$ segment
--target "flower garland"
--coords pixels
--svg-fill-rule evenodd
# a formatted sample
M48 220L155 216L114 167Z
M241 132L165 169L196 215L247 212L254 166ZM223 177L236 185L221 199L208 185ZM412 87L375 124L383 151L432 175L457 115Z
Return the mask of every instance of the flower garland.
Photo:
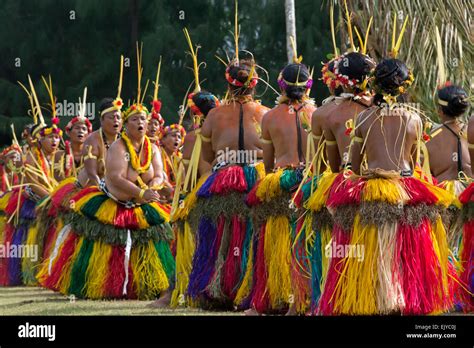
M348 75L343 75L340 71L339 66L344 59L346 59L344 54L334 61L334 70L333 74L340 85L346 88L352 88L356 87L363 91L366 89L368 82L370 78L370 75L366 76L362 81L358 79L350 79ZM366 56L370 61L374 61L370 57ZM325 72L327 75L327 68Z
M127 148L127 150L130 156L130 162L132 167L138 174L142 174L146 172L149 168L151 164L152 158L152 146L150 140L147 136L144 137L144 141L140 153L140 155L143 150L145 153L145 157L142 163L140 163L140 156L136 152L129 137L126 134L126 132L122 132L122 138Z
M186 134L186 131L182 125L178 124L173 124L163 128L163 131L159 133L160 140L162 139L170 133L176 130L181 134L181 142L180 146L182 146L184 143L185 138Z
M321 71L322 75L322 80L325 85L330 89L336 90L340 85L340 82L334 74L329 68L331 61L324 64L324 65Z
M124 112L123 113L123 122L125 122L133 115L137 113L145 113L148 117L149 112L147 108L142 104L137 103L132 105Z
M65 129L66 130L66 134L69 134L76 123L83 123L85 124L87 128L88 134L92 133L92 125L88 118L79 116L75 117L67 124L67 125Z
M40 136L47 136L51 134L56 134L60 136L58 137L62 137L63 133L61 129L57 126L59 123L59 118L55 117L53 117L52 120L52 126L50 127L43 127L40 131Z
M252 70L251 70L247 80L245 83L233 78L230 74L230 70L232 66L237 66L239 65L234 63L234 65L229 65L226 69L225 73L225 77L228 83L234 86L239 87L244 87L250 89L254 89L258 82L258 75L253 68Z

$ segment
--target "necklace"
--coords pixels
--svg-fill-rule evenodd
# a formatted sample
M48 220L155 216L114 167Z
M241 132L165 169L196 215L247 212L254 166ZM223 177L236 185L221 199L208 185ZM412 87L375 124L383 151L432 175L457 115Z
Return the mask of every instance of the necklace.
M142 144L141 149L137 155L138 151L134 149L133 145L129 137L123 131L122 138L127 148L128 153L130 157L130 162L132 167L138 174L142 174L146 172L149 168L151 163L152 157L152 148L151 143L149 138L145 134L144 140ZM144 160L140 163L140 155L143 150L145 154Z
M108 144L108 143L103 130L104 129L100 128L100 133L101 139L103 143L105 148L107 149L105 150L108 150L111 144ZM114 142L117 138L117 135L115 135Z

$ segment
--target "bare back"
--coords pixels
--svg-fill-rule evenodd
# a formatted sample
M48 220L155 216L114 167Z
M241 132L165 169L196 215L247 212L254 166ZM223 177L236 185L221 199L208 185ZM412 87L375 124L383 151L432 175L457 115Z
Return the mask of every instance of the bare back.
M323 129L326 134L330 133L337 143L339 154L343 164L348 161L348 150L350 143L350 137L347 136L346 131L346 122L351 119L353 119L362 111L366 109L366 107L350 99L341 101L343 102L338 105L337 100L327 111L325 121L323 125Z
M217 107L210 111L202 127L202 135L207 138L211 138L211 149L203 143L204 159L213 164L217 161L216 155L220 152L235 151L239 151L239 123L240 105L236 102L231 102L230 104ZM270 109L253 101L242 104L243 110L243 150L255 150L258 157L262 157L262 151L258 129L260 126L263 115Z
M422 123L420 118L417 114L410 112L403 108L399 108L389 111L384 110L387 115L381 117L382 110L377 107L371 107L358 116L356 126L356 136L361 137L364 142L364 150L367 156L368 169L377 169L401 171L412 170L414 158L416 151L416 143L422 128ZM354 151L360 151L360 147L363 143L357 143L358 145L354 147Z
M317 109L313 115L313 121L312 123L313 133L317 134L318 129L322 129L322 132L326 140L328 160L331 168L333 172L337 172L345 165L350 162L349 153L350 138L346 133L346 122L354 118L362 111L371 105L372 99L364 96L357 102L345 96L336 97L331 101L325 104L323 108Z
M312 104L288 106L287 104L281 104L266 113L262 122L262 139L271 140L274 152L275 168L290 166L298 166L304 159L307 143L307 132L303 126L305 122L311 123L311 116L315 109ZM298 117L300 132L300 149L298 149L298 130L296 114Z
M452 123L445 126L439 126L441 131L426 144L428 149L430 167L432 175L436 177L438 181L450 180L454 180L458 178L458 169L460 169L469 176L471 176L471 160L469 155L467 139L461 134L467 131L466 125ZM458 135L461 147L461 153L458 155L458 137L445 127L447 126ZM462 160L458 163L458 159Z

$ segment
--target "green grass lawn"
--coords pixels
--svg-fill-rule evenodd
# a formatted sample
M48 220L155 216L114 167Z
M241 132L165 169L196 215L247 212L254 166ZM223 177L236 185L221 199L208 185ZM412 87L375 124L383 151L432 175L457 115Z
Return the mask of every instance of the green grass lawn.
M71 299L61 294L46 289L35 287L0 287L0 315L166 315L244 315L240 312L224 312L206 311L192 308L180 309L175 309L165 308L161 309L147 308L151 301L120 300L112 301L85 300L75 299Z

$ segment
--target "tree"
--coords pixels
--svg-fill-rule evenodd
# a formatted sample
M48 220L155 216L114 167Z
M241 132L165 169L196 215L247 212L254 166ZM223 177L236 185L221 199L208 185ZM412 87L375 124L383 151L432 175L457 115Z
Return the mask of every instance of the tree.
M294 0L285 0L285 7L286 29L286 44L287 50L288 62L292 62L294 58L298 58L293 56L293 51L291 41L291 36L294 40L296 47L296 32L295 5Z

